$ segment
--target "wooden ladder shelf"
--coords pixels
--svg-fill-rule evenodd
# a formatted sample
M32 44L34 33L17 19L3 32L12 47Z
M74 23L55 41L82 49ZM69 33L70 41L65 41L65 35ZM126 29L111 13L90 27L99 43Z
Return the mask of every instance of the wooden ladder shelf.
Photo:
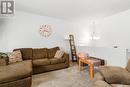
M74 39L74 35L69 35L70 40L69 38L71 52L72 62L77 62L77 56L75 44Z

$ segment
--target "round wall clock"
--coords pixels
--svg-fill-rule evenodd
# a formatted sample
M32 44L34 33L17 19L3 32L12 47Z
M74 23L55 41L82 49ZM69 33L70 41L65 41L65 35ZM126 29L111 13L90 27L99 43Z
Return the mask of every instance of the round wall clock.
M41 26L39 31L42 36L45 37L49 37L52 33L52 29L50 25L43 25Z

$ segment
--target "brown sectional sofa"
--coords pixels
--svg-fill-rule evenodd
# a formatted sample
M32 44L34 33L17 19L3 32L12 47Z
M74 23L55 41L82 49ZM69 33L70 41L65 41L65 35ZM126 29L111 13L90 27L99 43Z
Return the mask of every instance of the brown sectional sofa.
M56 47L48 49L46 48L26 48L14 49L14 51L16 50L20 50L22 54L23 61L21 62L19 62L12 64L4 66L0 66L0 87L31 87L31 76L32 74L36 74L49 71L65 68L69 67L69 55L68 53L64 53L63 57L61 58L54 58L54 56L56 52L56 51L60 49L59 47ZM1 77L2 76L4 77Z

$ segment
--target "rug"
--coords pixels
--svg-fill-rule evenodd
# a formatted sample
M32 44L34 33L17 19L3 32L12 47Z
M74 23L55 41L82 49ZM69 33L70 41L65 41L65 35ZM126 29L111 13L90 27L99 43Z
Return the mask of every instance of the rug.
M34 75L31 77L33 78L32 81L32 87L94 87L92 86L93 84L89 77L89 72L88 74L87 68L81 71L78 70L78 65L74 65L76 64L72 65L68 68L55 71L53 71L45 73Z

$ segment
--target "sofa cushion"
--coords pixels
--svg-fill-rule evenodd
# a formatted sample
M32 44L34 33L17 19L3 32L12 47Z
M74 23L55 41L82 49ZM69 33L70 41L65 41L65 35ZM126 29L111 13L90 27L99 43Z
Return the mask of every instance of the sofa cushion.
M23 60L25 60L32 59L33 51L32 53L32 48L22 48L20 49L14 49L14 51L17 50L21 50Z
M52 58L50 59L49 59L52 65L53 64L64 63L66 61L65 58Z
M25 78L29 76L31 76L32 72L32 64L31 60L26 60L28 61L24 61L16 63L15 63L5 66L0 67L0 83L10 82L15 81L20 79Z
M126 68L130 73L130 59L129 58Z
M33 49L33 59L38 59L47 58L48 56L47 52L47 48L42 48L38 49Z
M49 65L50 64L50 60L46 58L42 59L37 59L33 60L33 66L38 66L45 65Z
M126 70L124 68L111 66L105 66L100 68L99 69L100 73L102 74L106 82L108 82L110 84L123 84L130 85L130 73Z
M59 47L56 47L48 49L48 57L50 58L54 58L55 55L57 50L61 50L60 49Z

